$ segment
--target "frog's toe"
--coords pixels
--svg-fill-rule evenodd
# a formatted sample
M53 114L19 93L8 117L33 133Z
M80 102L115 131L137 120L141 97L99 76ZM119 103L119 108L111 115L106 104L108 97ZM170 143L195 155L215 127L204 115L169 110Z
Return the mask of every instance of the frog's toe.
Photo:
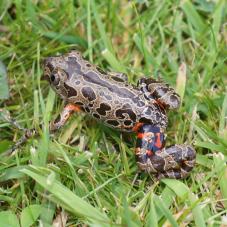
M169 178L173 178L177 179L186 178L192 170L195 164L196 153L193 147L189 145L183 145L185 144L181 145L176 145L165 149L165 153L168 154L164 159L165 159L165 165L164 170L166 170L159 174L158 178L168 177ZM168 158L169 155L173 158L171 162L167 160L171 160L172 159Z
M182 150L186 150L184 151L183 152L183 153L185 156L187 160L195 160L196 156L196 153L193 147L189 145L179 145L177 146L181 147Z

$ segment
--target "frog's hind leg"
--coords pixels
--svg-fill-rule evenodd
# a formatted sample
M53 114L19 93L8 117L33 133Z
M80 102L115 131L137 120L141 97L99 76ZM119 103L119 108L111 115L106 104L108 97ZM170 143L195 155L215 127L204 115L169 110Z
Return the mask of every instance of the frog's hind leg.
M175 91L175 90L166 83L161 81L156 80L152 78L141 78L138 82L137 86L142 90L144 94L148 99L155 100L157 101L157 103L163 106L167 109L175 109L179 108L180 104L180 97Z
M184 145L175 145L168 148L164 148L160 153L155 155L160 155L164 160L165 164L162 172L157 173L157 176L159 179L164 178L172 178L179 179L186 178L189 174L190 172L193 168L195 164L195 158L196 156L195 151L192 146L182 144Z
M137 133L136 156L137 163L140 169L148 172L156 174L159 179L165 177L178 179L187 177L189 173L193 168L195 164L195 150L191 146L187 145L175 145L168 148L164 148L165 140L164 133L163 135L163 130L156 126L148 125L149 124L144 124L138 129Z
M60 115L58 117L55 121L51 123L50 127L50 131L54 131L58 129L64 125L65 125L65 124L71 115L75 112L76 112L80 111L80 107L74 104L67 104L64 108Z

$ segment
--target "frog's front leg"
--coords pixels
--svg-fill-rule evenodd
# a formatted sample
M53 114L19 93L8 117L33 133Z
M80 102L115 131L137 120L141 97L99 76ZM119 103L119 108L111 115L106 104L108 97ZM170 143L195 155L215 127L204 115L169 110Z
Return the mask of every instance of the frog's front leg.
M179 108L181 100L180 101L180 96L176 93L174 89L168 85L168 84L161 81L156 80L152 78L142 78L138 81L137 85L143 92L146 98L151 100L155 100L158 104L163 106L167 109L175 109Z
M64 125L65 125L65 124L71 115L75 112L76 112L80 111L80 107L74 104L67 104L64 108L60 115L58 117L55 121L51 123L50 127L50 131L54 131L57 130Z
M156 174L159 179L165 177L178 179L188 177L189 173L193 168L195 164L195 150L191 146L187 145L175 145L164 149L165 139L163 130L156 126L151 125L147 124L141 124L137 132L136 155L137 163L140 169L149 172Z

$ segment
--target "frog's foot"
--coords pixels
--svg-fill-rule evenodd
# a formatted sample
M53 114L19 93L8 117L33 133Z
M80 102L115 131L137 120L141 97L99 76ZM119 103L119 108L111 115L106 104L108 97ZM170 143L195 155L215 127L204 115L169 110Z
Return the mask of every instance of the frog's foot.
M54 131L57 130L64 125L65 125L65 124L71 115L75 112L76 112L80 111L80 107L76 106L78 105L71 104L67 104L64 108L63 110L56 120L50 124L50 131Z
M174 145L161 151L161 155L165 161L165 164L163 169L164 171L158 173L158 177L159 179L164 178L172 178L179 179L186 178L189 174L190 172L193 168L195 164L196 153L192 146L188 145Z
M179 179L187 177L193 168L195 164L195 160L196 154L194 149L189 145L175 145L168 148L164 148L158 151L153 154L149 155L140 154L137 158L137 162L140 168L145 171L151 172L157 174L158 179L165 178L172 178Z
M156 126L151 125L147 124L141 124L137 130L136 156L137 162L140 169L157 175L159 179L164 177L173 178L183 178L187 177L189 173L193 168L195 164L195 158L196 154L194 149L189 145L175 145L168 148L164 148L165 138L163 130Z
M152 100L156 100L157 104L166 108L167 109L175 109L179 108L180 104L180 96L176 93L174 89L168 85L168 84L161 81L156 80L152 78L142 78L138 81L137 85L139 89L143 92L145 97L148 99Z

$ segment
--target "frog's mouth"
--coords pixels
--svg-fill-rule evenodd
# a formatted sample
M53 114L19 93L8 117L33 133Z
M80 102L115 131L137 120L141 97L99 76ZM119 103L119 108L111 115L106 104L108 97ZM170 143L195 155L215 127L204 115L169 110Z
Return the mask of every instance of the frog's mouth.
M44 72L41 76L41 80L48 81L50 84L50 79L49 75L48 75L45 73Z

